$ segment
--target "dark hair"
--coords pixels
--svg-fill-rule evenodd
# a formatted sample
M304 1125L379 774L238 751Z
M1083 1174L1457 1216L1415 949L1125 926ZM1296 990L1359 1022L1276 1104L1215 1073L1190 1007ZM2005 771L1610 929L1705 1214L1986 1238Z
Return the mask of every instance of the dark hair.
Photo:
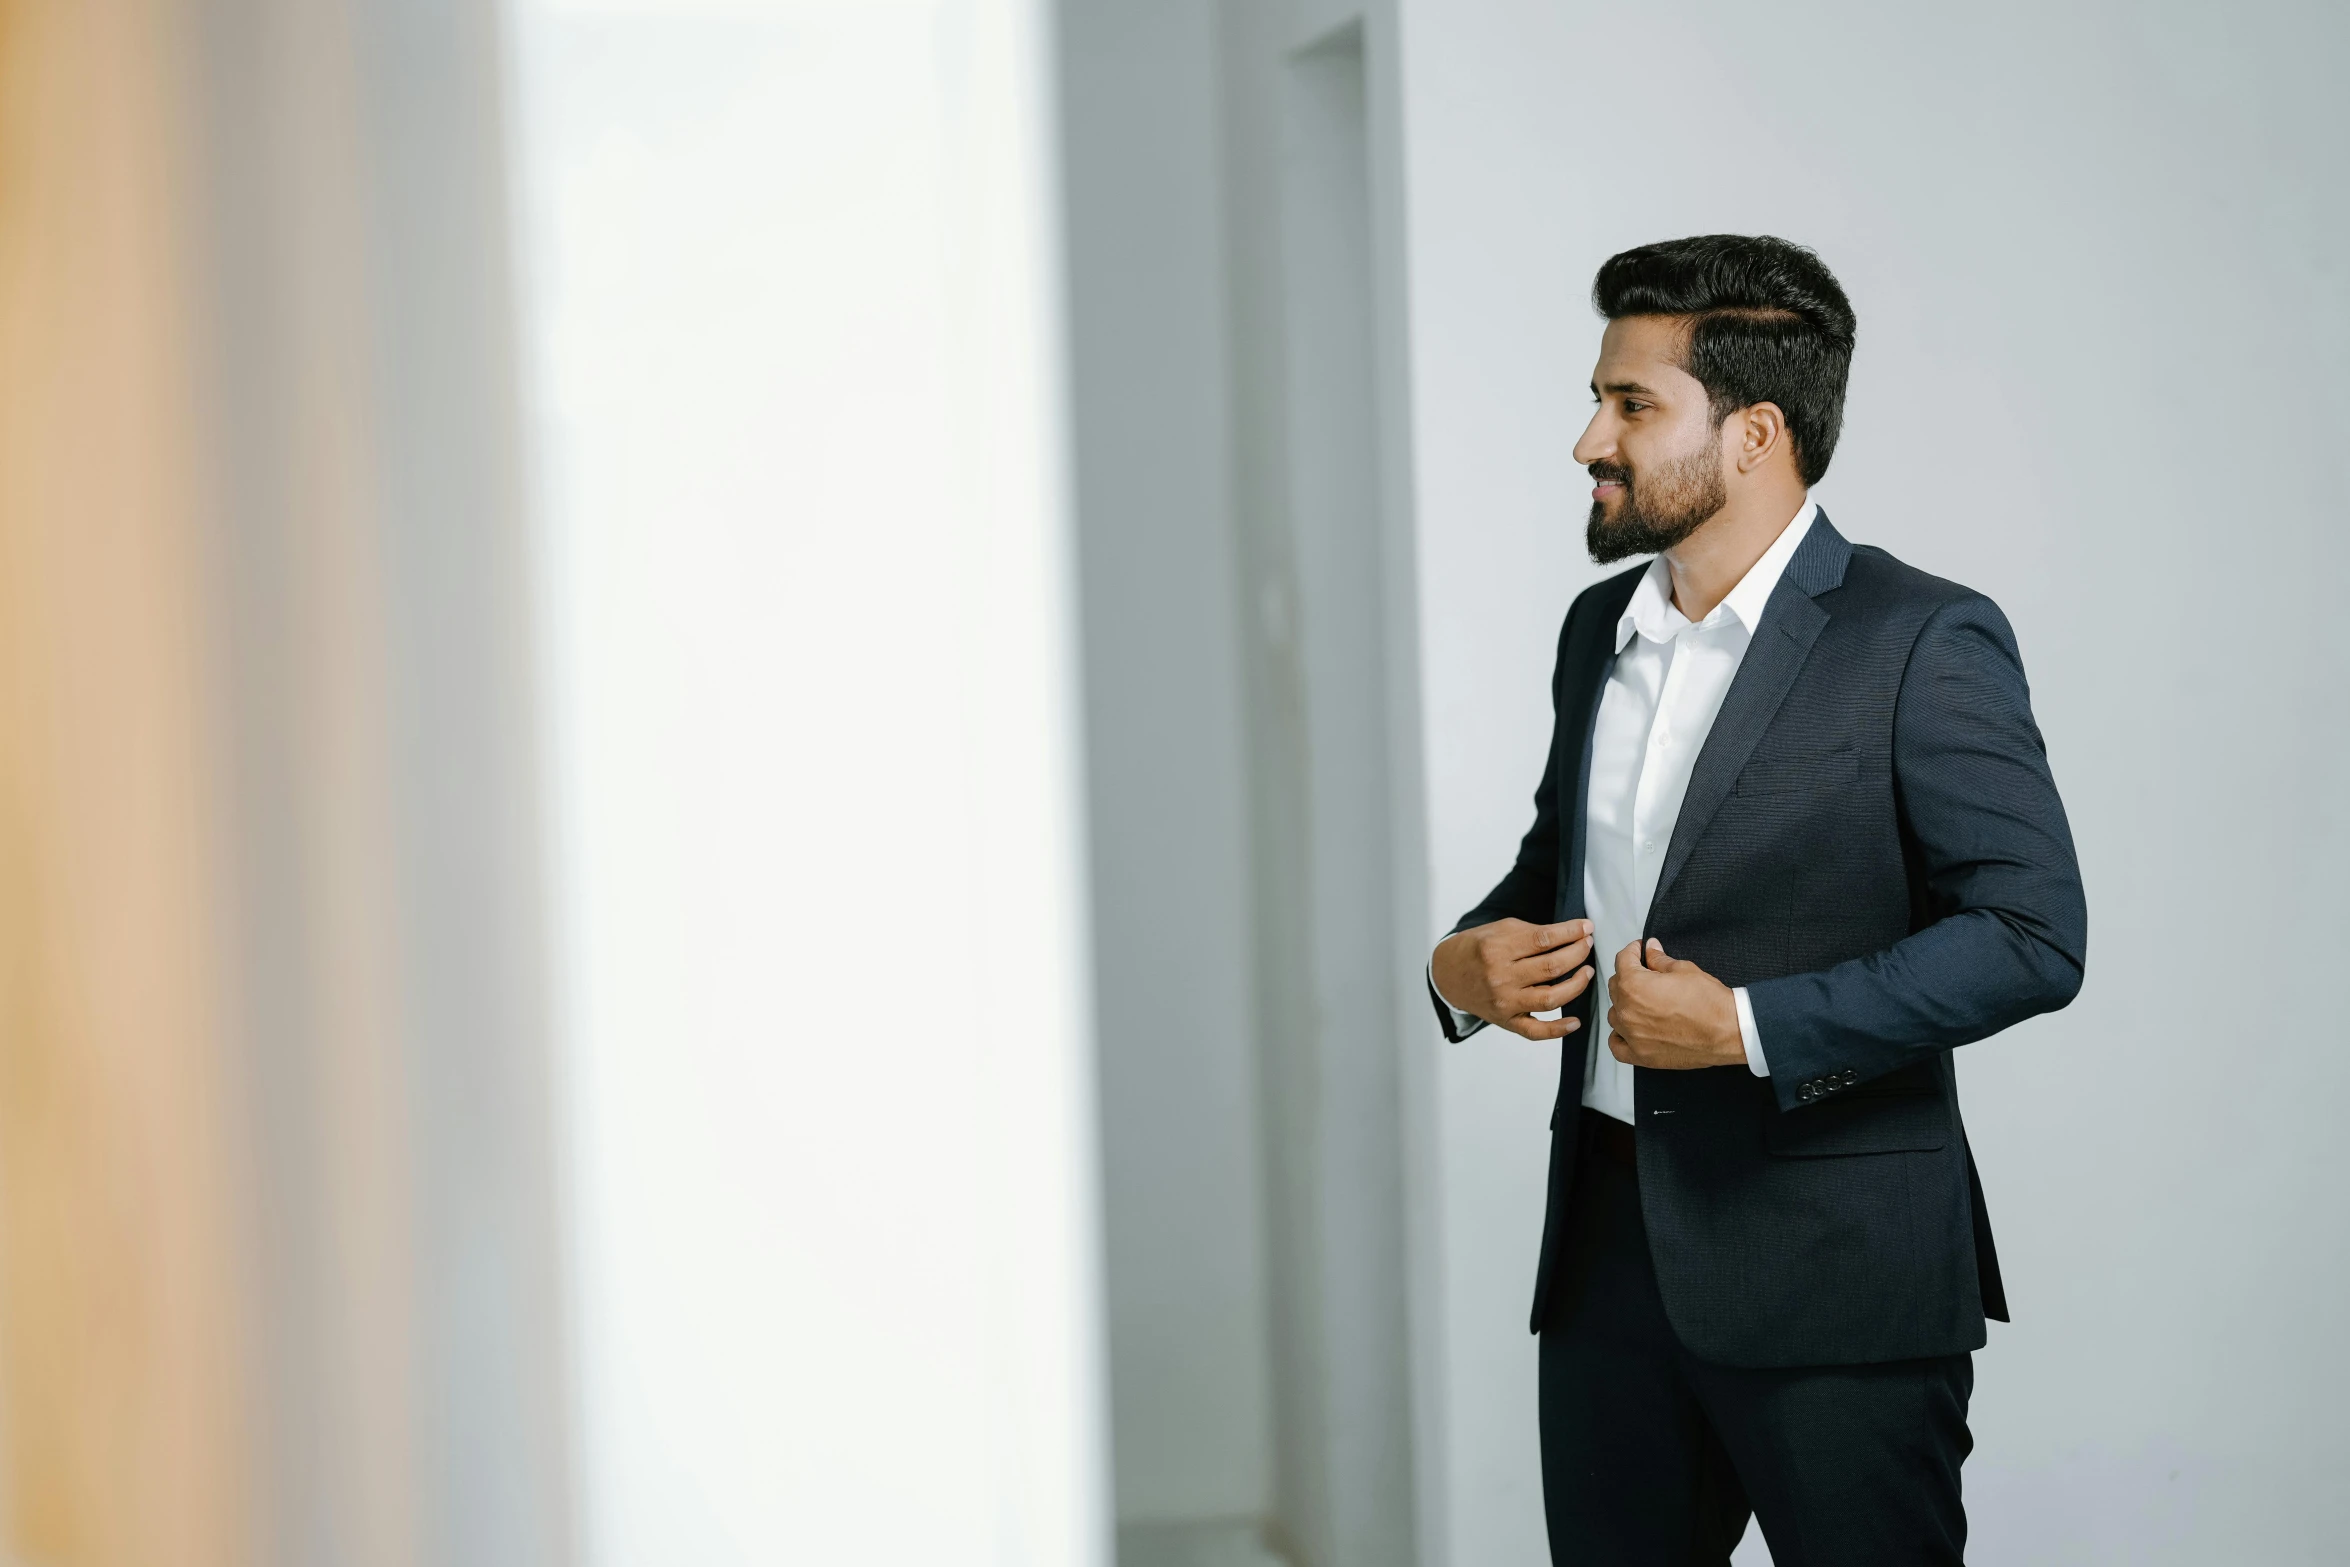
M1645 245L1616 254L1600 268L1593 286L1593 305L1608 320L1643 314L1690 318L1683 368L1707 390L1716 424L1738 409L1767 400L1785 413L1801 477L1808 487L1824 476L1838 440L1857 320L1836 278L1810 249L1770 236L1708 235Z

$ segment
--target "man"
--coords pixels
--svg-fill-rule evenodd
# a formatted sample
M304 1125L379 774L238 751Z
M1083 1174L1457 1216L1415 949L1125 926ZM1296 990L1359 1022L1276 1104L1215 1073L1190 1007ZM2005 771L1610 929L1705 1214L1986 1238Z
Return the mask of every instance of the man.
M2009 626L1989 599L1842 538L1810 499L1838 439L1856 320L1838 283L1813 253L1778 239L1713 235L1646 246L1610 258L1593 287L1606 327L1592 390L1599 406L1575 453L1595 481L1587 544L1598 563L1661 552L1581 594L1564 621L1552 685L1555 730L1530 829L1508 874L1434 951L1429 984L1448 1038L1491 1024L1564 1046L1536 1300L1546 1512L1554 1560L1616 1567L1725 1562L1753 1513L1780 1567L1909 1567L1962 1561L1971 1353L2007 1312L1987 1215L1959 1114L1951 1051L2072 999L2083 978L2086 914L2077 865Z

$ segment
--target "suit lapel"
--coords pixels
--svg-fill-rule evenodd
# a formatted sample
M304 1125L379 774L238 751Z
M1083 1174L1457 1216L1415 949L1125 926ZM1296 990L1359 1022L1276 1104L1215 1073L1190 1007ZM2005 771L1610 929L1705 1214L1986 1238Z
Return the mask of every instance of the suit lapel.
M1576 748L1567 756L1559 758L1555 777L1572 783L1559 807L1567 814L1567 831L1561 835L1563 854L1557 904L1562 919L1584 915L1583 874L1586 850L1591 741L1605 684L1612 667L1617 626L1641 575L1639 571L1624 572L1581 625L1560 671L1559 717L1554 744Z
M1694 766L1650 907L1662 908L1665 896L1791 689L1830 615L1815 602L1816 596L1840 585L1852 549L1821 512L1782 574Z
M1641 574L1635 569L1609 585L1580 624L1560 663L1555 747L1575 749L1554 759L1554 776L1563 797L1557 807L1568 814L1561 836L1560 882L1554 904L1557 919L1585 916L1583 874L1586 850L1591 741L1605 685L1613 663L1617 625ZM1560 1040L1560 1076L1550 1125L1555 1133L1580 1103L1593 1017L1594 991L1589 988L1568 1010L1583 1021L1583 1028ZM1553 1146L1554 1193L1558 1161L1572 1152L1574 1123L1568 1119L1569 1136ZM1546 1213L1544 1278L1548 1276L1551 1215Z

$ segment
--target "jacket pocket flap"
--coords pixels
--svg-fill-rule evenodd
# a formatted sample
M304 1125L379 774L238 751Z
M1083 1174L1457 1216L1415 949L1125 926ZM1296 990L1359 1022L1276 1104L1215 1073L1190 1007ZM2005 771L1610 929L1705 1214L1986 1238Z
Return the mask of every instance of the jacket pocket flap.
M1765 1144L1770 1153L1788 1158L1940 1150L1949 1140L1950 1117L1944 1101L1937 1093L1879 1094L1848 1098L1832 1098L1828 1102L1790 1112L1774 1112L1765 1121Z

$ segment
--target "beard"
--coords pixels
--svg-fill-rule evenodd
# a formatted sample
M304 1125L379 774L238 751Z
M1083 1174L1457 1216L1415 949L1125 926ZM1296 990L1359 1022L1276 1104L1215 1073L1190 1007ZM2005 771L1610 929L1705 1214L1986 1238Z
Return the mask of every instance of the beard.
M1709 442L1699 450L1645 470L1636 481L1631 470L1605 461L1587 465L1595 481L1619 481L1624 487L1615 517L1610 521L1601 502L1593 502L1587 525L1586 544L1594 563L1606 565L1640 554L1662 553L1688 538L1724 507L1727 497L1721 469L1719 428Z

